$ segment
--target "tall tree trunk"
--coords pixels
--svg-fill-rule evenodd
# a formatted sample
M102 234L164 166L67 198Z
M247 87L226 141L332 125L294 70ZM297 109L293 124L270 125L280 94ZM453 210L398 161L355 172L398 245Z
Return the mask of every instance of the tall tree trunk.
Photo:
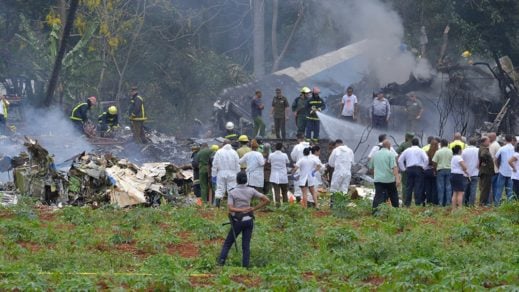
M274 30L274 18L273 21L273 28L272 32L273 36L272 38L273 54L273 64L271 72L275 72L278 71L280 63L284 56L287 50L290 45L292 40L303 17L304 11L304 3L300 1L299 13L298 11L298 16L286 41L281 52L277 55L277 35L275 38L274 34L278 33ZM277 10L278 9L277 4L279 3L274 3L275 14L277 19ZM274 49L274 45L276 45L275 52ZM277 25L277 20L276 18L276 27ZM273 0L276 2L278 0ZM274 43L274 38L276 39ZM276 55L274 55L274 51L275 53Z
M279 57L278 49L277 30L278 16L279 0L273 0L272 13L272 24L271 33L272 53L272 59L275 60Z
M264 10L265 12L264 0L253 0L253 53L254 65L253 72L256 78L260 78L265 75L265 27Z
M66 49L68 39L74 22L79 0L71 0L69 10L64 28L59 50L57 55L55 61L51 77L49 81L45 98L43 104L47 107L51 105L55 89L58 82L59 74Z

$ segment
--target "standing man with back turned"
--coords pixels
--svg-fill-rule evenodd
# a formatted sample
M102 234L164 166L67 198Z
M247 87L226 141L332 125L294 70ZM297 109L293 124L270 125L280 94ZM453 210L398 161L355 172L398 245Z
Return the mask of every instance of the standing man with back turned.
M129 117L131 124L132 131L135 142L139 144L144 144L147 142L146 140L144 128L144 123L147 119L145 112L144 101L142 97L138 93L138 88L134 86L130 91L130 104Z

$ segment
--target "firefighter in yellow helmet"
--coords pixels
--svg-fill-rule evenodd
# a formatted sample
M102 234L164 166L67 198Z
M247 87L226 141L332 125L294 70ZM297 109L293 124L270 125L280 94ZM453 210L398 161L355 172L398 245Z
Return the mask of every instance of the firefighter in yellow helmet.
M138 87L132 87L130 91L130 104L129 117L135 142L138 143L143 144L147 142L145 135L144 127L144 123L147 119L145 112L144 101L143 97L138 94Z
M0 135L3 135L7 133L7 124L8 112L9 102L4 94L0 98Z
M99 128L98 129L100 132L101 137L112 137L115 135L115 131L113 131L119 127L118 116L118 111L116 106L112 105L105 111L100 115L98 117Z
M74 107L71 113L70 118L70 119L75 127L80 133L84 133L84 125L88 120L88 111L97 104L97 100L95 96L91 96L87 98L86 102L79 103L79 104Z

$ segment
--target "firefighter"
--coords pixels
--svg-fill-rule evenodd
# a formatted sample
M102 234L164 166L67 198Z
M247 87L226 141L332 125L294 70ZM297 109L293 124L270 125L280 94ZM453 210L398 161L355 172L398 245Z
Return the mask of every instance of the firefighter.
M310 141L310 140L314 142L318 142L319 138L320 126L320 121L317 112L320 112L326 108L326 106L322 98L319 96L320 90L318 87L314 87L312 91L312 97L308 100L306 104L306 108L308 112L306 124L306 139Z
M2 134L7 133L6 128L7 130L7 125L8 111L9 103L5 95L2 95L1 99L0 100L0 134Z
M138 87L132 87L130 93L130 104L129 117L135 142L141 144L145 144L147 141L145 135L144 127L144 123L147 119L145 112L144 102L143 98L138 93Z
M114 130L119 127L118 118L118 111L116 107L117 106L110 106L107 110L100 115L98 116L99 130L101 133L101 137L113 137L114 133Z
M300 92L300 96L296 98L292 104L291 108L295 115L297 130L297 134L301 134L304 135L306 126L306 118L307 114L306 103L311 95L311 90L307 87L303 87Z
M79 103L79 104L74 107L71 113L70 118L70 119L73 123L73 124L79 132L84 133L84 125L88 120L88 111L92 108L90 107L96 106L97 102L97 100L95 96L91 96L87 98L86 102Z
M229 140L231 141L235 141L238 139L238 135L235 129L234 123L229 121L229 122L226 123L226 135L224 138Z

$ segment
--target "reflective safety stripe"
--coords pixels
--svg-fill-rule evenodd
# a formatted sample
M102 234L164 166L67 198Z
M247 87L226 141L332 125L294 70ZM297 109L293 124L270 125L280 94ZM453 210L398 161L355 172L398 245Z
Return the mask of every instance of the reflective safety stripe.
M236 134L232 134L228 135L223 138L228 139L239 137L238 136L237 134Z
M8 108L9 104L6 100L2 100L3 106L3 113L4 119L7 119L8 117Z
M312 117L307 116L306 118L310 120L315 120L319 121L319 119L320 118Z
M83 103L81 103L76 106L72 111L70 118L72 120L78 121L82 121L82 119L78 117L75 116L76 112L80 107L84 105L89 105L85 102Z
M320 104L323 102L319 101L309 101L310 104Z

